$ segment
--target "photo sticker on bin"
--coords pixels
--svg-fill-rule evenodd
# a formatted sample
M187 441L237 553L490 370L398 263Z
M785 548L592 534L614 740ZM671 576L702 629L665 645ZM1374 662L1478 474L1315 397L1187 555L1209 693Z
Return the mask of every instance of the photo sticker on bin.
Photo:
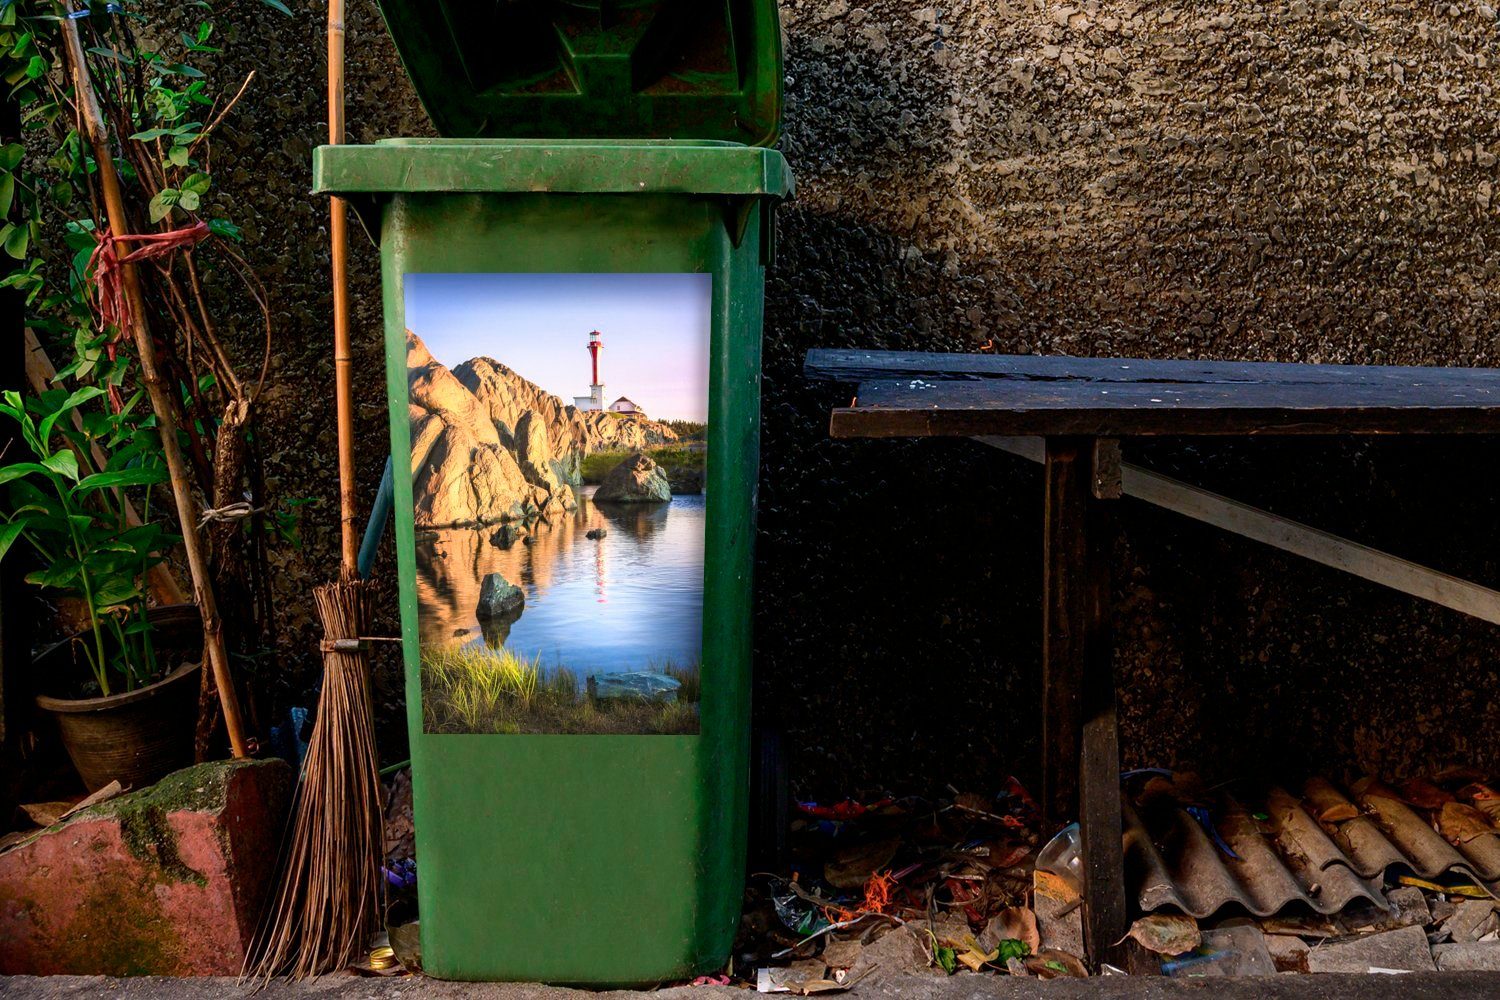
M708 274L615 274L407 274L405 278L411 454L423 730L434 734L696 734L699 730L711 282Z

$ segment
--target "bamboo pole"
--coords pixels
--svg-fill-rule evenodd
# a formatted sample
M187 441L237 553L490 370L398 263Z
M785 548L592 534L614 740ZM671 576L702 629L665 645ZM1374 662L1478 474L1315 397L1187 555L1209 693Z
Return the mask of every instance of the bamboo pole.
M131 314L130 331L135 343L143 379L156 416L196 602L203 624L205 653L217 686L233 756L243 759L248 752L210 577L199 537L188 469L178 439L179 427L175 403L158 370L155 346L147 321L146 307L138 275L133 264L122 263L122 284ZM131 233L106 125L90 80L76 21L65 17L61 22L75 89L75 97L94 156L110 230L117 239ZM116 242L116 255L123 258L128 254L124 246ZM64 12L72 14L72 0L64 0Z
M335 196L330 199L330 228L335 379L341 533L341 577L348 581L357 578L358 542L356 519L354 428L347 265L348 244L347 207L343 199ZM328 63L328 128L330 146L345 143L344 94L344 0L330 0L327 31Z

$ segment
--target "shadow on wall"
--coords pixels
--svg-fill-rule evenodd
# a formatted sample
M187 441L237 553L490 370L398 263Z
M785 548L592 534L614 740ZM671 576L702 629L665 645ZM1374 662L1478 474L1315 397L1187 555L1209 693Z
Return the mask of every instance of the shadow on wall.
M950 783L989 789L1011 771L1034 783L1039 729L1040 478L1035 467L969 442L829 441L826 416L848 391L803 381L801 359L810 347L1094 354L1394 363L1484 364L1498 331L1484 306L1496 293L1495 253L1474 223L1489 216L1476 156L1447 127L1491 128L1496 114L1419 98L1451 119L1434 135L1398 129L1387 136L1403 158L1438 142L1448 165L1442 190L1402 191L1341 121L1408 115L1412 91L1377 69L1401 45L1408 63L1450 70L1440 42L1411 38L1393 11L1347 60L1364 88L1341 105L1341 74L1317 67L1328 31L1353 44L1344 13L1303 24L1288 6L1288 37L1263 45L1270 22L1237 3L1215 3L1229 19L1181 3L1113 18L1089 8L1084 29L1051 13L964 5L950 12L815 2L787 4L789 107L784 145L799 179L799 201L781 212L777 263L768 280L757 590L756 716L787 731L794 786L803 797L844 796L874 783L920 792ZM1125 500L1115 574L1126 764L1196 766L1219 778L1318 768L1339 777L1369 767L1400 775L1455 761L1500 767L1500 630ZM1496 488L1480 474L1497 441L1165 443L1141 451L1145 461L1189 480L1492 586L1500 582L1500 553L1489 543Z

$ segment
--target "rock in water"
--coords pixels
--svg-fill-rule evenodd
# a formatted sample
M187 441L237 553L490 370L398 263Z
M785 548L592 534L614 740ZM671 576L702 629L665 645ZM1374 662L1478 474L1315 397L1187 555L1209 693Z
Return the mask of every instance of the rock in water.
M671 500L672 491L669 481L658 465L649 457L642 453L637 452L620 463L605 476L593 497L596 502L662 502Z
M607 534L607 530L601 527L588 530L585 534L586 538L593 540L599 540L605 538Z
M663 674L646 671L627 672L591 675L587 679L587 690L590 698L596 700L633 700L664 704L676 702L680 681Z
M489 543L497 548L508 549L519 539L526 534L526 529L522 525L514 523L506 523L499 526L489 537Z
M482 581L480 597L476 612L480 618L499 617L516 614L524 608L525 595L523 590L510 582L499 572L493 572L486 575Z

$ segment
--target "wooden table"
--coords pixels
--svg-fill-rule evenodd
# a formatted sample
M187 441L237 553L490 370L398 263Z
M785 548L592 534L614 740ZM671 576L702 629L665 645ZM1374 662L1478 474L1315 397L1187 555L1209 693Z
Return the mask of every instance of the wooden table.
M808 377L855 385L850 404L833 409L829 431L834 438L972 437L1042 462L1045 473L1043 611L1043 808L1050 826L1078 818L1082 839L1085 948L1096 964L1126 932L1128 915L1123 866L1118 734L1112 652L1108 550L1112 500L1130 495L1488 621L1500 622L1500 593L1205 491L1122 461L1119 439L1165 435L1335 435L1500 433L1500 370L914 353L814 349L805 360Z

